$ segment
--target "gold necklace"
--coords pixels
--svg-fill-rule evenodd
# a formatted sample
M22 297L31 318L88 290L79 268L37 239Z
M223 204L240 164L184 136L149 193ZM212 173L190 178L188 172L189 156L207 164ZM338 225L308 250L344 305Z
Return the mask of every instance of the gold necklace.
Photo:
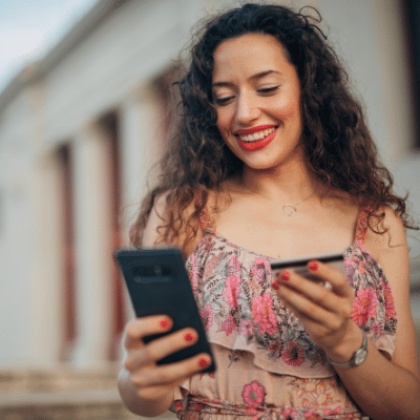
M275 203L281 207L283 213L289 217L295 216L297 212L297 207L308 200L315 194L316 190L315 188L307 197L306 197L300 201L297 202L292 204L283 204L279 203L271 198L262 194L257 191L250 188L246 186L246 188L252 192L256 193L258 195Z

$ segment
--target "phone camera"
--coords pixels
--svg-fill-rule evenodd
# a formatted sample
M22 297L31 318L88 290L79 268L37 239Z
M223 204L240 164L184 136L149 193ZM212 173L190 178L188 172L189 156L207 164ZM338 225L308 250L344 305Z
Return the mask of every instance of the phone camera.
M158 276L162 275L162 270L161 266L157 265L155 265L154 268L154 273L157 277Z

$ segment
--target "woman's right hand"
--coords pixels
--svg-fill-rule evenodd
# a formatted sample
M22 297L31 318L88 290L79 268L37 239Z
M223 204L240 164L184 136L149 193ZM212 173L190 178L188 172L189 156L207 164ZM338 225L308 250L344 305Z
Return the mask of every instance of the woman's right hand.
M161 315L137 318L128 323L125 332L124 345L127 353L124 363L124 367L128 373L128 377L140 400L147 401L168 400L168 395L173 396L173 391L187 379L210 365L211 361L210 355L202 353L178 362L164 365L158 365L157 361L177 351L192 345L198 340L198 334L194 329L188 328L177 331L156 339L146 344L143 340L144 337L169 331L172 327L172 320L167 316Z

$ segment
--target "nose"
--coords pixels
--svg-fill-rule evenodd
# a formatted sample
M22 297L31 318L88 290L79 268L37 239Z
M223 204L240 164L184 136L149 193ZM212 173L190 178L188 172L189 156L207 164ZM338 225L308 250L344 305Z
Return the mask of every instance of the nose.
M236 122L241 125L247 125L257 119L259 114L259 109L255 100L250 93L242 92L244 93L239 94L236 104L236 110L235 114Z

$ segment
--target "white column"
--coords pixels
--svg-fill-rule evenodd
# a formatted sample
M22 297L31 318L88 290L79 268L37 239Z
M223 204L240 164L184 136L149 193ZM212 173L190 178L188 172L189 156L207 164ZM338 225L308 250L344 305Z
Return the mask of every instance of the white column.
M152 166L163 152L162 126L164 122L164 117L157 98L152 89L147 87L142 87L135 92L121 105L119 115L120 126L121 156L122 201L123 205L122 212L122 222L126 240L129 227L133 223L138 211L141 200L147 192L146 184L147 180L153 182L149 172Z
M128 245L128 231L138 212L140 203L147 190L146 185L150 169L163 152L163 136L162 132L163 118L161 109L157 98L151 88L143 87L131 95L121 106L119 112L119 124L120 130L119 135L121 143L121 161L122 198L121 221L124 240ZM126 292L125 297L125 311L127 320L134 316L129 298Z
M33 280L30 286L32 299L32 326L30 330L33 345L31 357L32 362L38 364L49 364L58 362L63 343L64 312L63 269L63 241L62 174L59 159L53 152L40 157L35 172L33 194L36 205L35 209L36 215L36 241L37 245L33 250L34 255Z
M29 105L27 143L25 148L26 156L22 162L25 169L25 181L31 204L23 209L25 216L19 223L30 227L24 237L24 241L18 249L21 258L26 255L25 259L20 260L21 265L29 267L29 278L15 277L23 282L28 281L24 293L30 297L30 304L26 309L30 315L25 327L25 333L29 350L29 362L34 365L48 365L58 363L62 349L64 317L63 308L63 209L62 193L63 183L60 161L55 151L50 149L45 142L44 121L44 92L41 82L29 85L26 91L26 96ZM18 168L18 173L24 174ZM16 311L21 312L17 306Z
M110 163L110 150L106 132L97 125L92 124L80 131L72 145L72 155L74 187L75 253L76 297L76 343L72 356L73 362L78 365L94 365L102 362L106 362L109 356L111 335L111 322L113 315L113 308L111 294L112 253L110 236L111 230L111 204L108 192L111 183L110 174L107 169Z

